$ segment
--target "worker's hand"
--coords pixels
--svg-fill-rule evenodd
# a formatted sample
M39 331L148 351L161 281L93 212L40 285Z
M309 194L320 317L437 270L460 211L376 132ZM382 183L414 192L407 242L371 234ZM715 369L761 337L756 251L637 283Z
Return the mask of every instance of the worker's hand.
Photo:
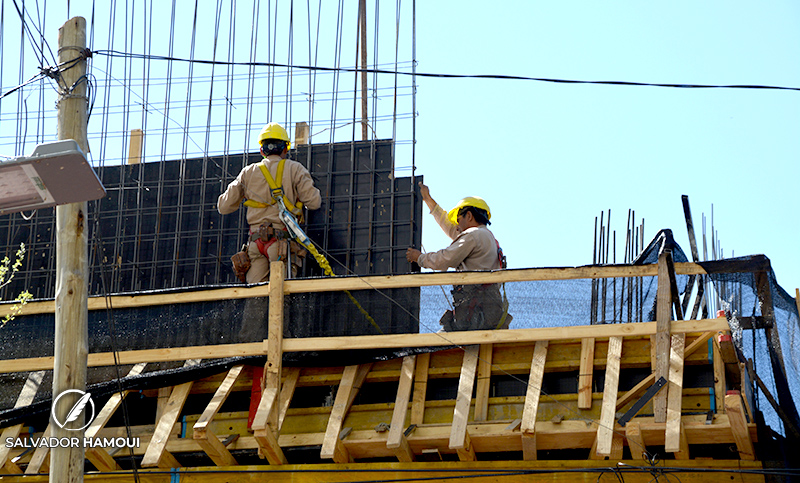
M406 258L408 262L417 262L422 252L418 250L413 248L408 248L406 254Z
M427 201L428 200L432 200L428 186L424 184L421 182L419 182L420 192L423 199L423 200Z

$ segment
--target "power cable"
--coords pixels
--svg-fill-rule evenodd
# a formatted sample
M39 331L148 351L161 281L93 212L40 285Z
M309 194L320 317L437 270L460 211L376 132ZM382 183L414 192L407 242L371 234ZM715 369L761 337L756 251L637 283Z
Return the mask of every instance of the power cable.
M93 53L100 55L144 59L165 60L179 62L188 62L204 64L229 64L242 66L277 67L312 71L362 73L414 76L430 78L454 78L508 80L516 80L571 84L583 84L657 87L690 89L751 89L800 91L800 87L794 87L751 84L721 84L717 85L699 84L654 83L626 81L598 81L552 78L510 75L496 74L457 74L408 72L396 70L376 69L364 69L345 67L332 67L293 65L270 62L236 62L214 61L194 59L194 60L169 56L153 56L109 50L98 50Z

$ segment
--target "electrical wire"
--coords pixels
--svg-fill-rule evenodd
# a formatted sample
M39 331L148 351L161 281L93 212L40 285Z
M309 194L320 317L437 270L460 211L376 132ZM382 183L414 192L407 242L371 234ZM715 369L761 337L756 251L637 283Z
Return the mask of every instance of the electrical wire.
M272 62L236 62L189 59L170 56L153 56L109 50L98 50L93 54L117 57L128 57L140 59L150 58L156 60L165 60L177 62L189 62L209 65L213 64L266 67L273 68L277 67L311 71L332 72L363 73L412 76L431 78L517 80L569 84L584 84L630 86L656 87L690 89L752 89L800 91L800 87L750 84L691 84L655 83L624 81L596 81L496 74L456 74L409 72L397 70L375 69L364 69L348 67L328 67L284 64Z

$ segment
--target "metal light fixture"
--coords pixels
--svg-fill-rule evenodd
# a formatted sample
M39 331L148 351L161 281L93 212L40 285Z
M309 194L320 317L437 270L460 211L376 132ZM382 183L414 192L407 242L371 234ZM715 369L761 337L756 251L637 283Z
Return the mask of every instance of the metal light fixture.
M75 140L71 139L38 144L30 157L20 157L8 162L0 163L0 215L49 207L57 205L101 199L107 192Z

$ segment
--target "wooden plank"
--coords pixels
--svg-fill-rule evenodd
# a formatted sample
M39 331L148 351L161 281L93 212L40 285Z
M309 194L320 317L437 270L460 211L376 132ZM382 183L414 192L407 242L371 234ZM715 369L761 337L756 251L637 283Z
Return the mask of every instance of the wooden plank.
M507 269L490 272L430 272L405 275L350 277L336 277L320 279L299 279L287 280L284 285L285 293L304 293L367 289L380 289L448 285L558 280L657 276L656 265L616 265L550 268ZM100 296L89 297L88 310L106 310L109 302L116 309L160 305L214 301L269 296L268 284L176 293L104 297ZM750 264L721 264L717 262L703 262L702 264L688 263L675 263L676 274L688 275L707 274L709 269L714 273L734 273L738 271L754 271L762 266ZM24 306L20 315L54 313L54 301L30 302ZM10 304L0 305L0 317L10 313Z
M470 451L469 437L467 433L467 426L475 381L479 351L479 346L472 345L465 348L461 370L449 442L449 448L457 450L461 459L462 455L469 458Z
M130 392L128 390L114 393L99 412L92 423L86 430L85 437L93 440L101 429L102 430ZM100 471L114 471L122 469L116 462L106 449L99 447L87 447L85 450L85 457ZM140 374L144 369L147 363L139 363L132 368L125 377L131 377Z
M244 368L243 364L230 369L209 403L198 420L193 426L193 438L214 463L219 466L231 466L239 464L227 449L219 440L215 434L208 429L208 426L223 404L230 394L234 384Z
M407 413L412 390L415 368L416 356L405 356L402 365L394 407L386 446L394 451L399 461L404 462L410 462L415 461L414 453L411 450L404 432Z
M671 337L670 352L670 360L668 386L669 392L667 404L665 444L665 451L676 453L684 451L682 447L681 428L681 417L683 382L684 360L685 334L676 334ZM685 435L682 441L685 442Z
M549 341L537 341L534 347L531 363L528 382L521 423L520 427L523 447L523 456L525 460L537 460L537 455L535 427L547 354Z
M367 374L371 368L372 364L368 364L347 366L344 370L329 419L320 455L325 459L333 459L337 463L346 463L351 462L350 456L340 438L344 420Z
M601 414L597 431L597 446L596 451L598 455L605 456L610 456L612 453L612 445L614 437L615 423L615 409L617 401L619 382L620 365L623 341L622 337L613 337L609 339L603 398L601 410Z
M655 336L655 348L656 364L654 377L657 381L661 376L669 381L670 329L672 314L671 304L672 300L667 259L672 253L665 249L659 254L658 262L657 302L656 315L657 330ZM665 422L669 385L655 395L653 402L654 416L657 422Z
M12 473L20 474L22 471L15 463L11 462L9 458L11 447L4 443L9 439L16 439L21 432L23 425L20 424L5 428L0 436L0 468ZM38 371L29 374L19 394L15 403L14 408L19 408L28 406L32 403L44 377L44 371Z
M719 332L714 339L716 345L725 364L738 364L739 360L736 353L736 350L733 344L732 338L729 332Z
M308 144L310 129L308 123L300 121L296 123L295 128L295 144L299 146Z
M431 353L427 353L417 354L414 382L414 388L412 398L411 415L410 424L420 426L424 421L424 414L427 389L428 373Z
M597 447L599 440L595 434L595 440L589 452L589 460L619 460L623 458L624 439L621 433L615 432L612 437L610 453L607 455L598 454Z
M286 266L282 261L275 261L270 263L270 288L269 303L267 351L267 361L264 367L264 380L266 387L280 388L282 371L283 345L284 305L284 282ZM269 423L275 431L278 427L278 411L270 413Z
M217 413L230 394L234 384L244 368L242 364L230 369L223 380L209 403L206 407L198 420L193 427L193 431L203 431L207 429L209 424Z
M131 129L130 134L129 153L127 163L128 165L141 163L143 146L143 129Z
M592 405L592 398L595 340L594 338L585 338L581 340L581 349L580 364L578 386L578 408L583 409L590 409Z
M755 460L755 455L753 443L748 428L744 407L742 403L741 396L738 391L729 391L725 397L725 401L726 415L728 416L732 433L741 459L751 461Z
M35 449L26 469L25 470L25 475L33 475L48 471L49 461L49 448L41 446ZM52 437L52 430L51 432L52 422L47 427L42 436L42 437L47 438Z
M154 432L141 463L142 467L152 467L171 468L176 461L166 450L166 446L171 432L174 425L177 421L192 388L192 382L188 382L174 387L171 395L167 403L166 408L162 416L157 422Z
M639 421L632 421L625 425L625 437L627 440L632 460L648 459L647 454L648 454L645 442L641 432L641 427Z
M325 350L352 350L364 348L382 349L387 348L452 346L488 343L521 343L539 340L559 340L578 339L586 337L637 336L655 334L656 322L639 323L528 329L498 330L451 332L445 341L438 334L399 334L291 339L283 340L283 352L295 352ZM137 350L118 353L119 364L135 364L141 362L158 362L181 361L194 358L226 358L267 354L264 342L251 343ZM682 333L731 330L725 318L675 321L671 325L671 333ZM0 373L23 372L52 369L53 357L38 357L25 359L0 360ZM88 354L88 367L115 366L114 353Z
M712 355L712 359L714 378L714 394L715 412L724 413L724 398L727 388L725 365L720 352L718 345L712 341L711 345Z
M287 464L288 462L282 450L277 436L268 425L268 421L278 397L278 388L271 387L263 390L257 411L252 424L252 428L254 431L254 436L262 454L266 457L270 464L276 465Z
M480 346L477 372L476 393L473 421L483 421L487 420L488 414L488 407L491 383L492 360L493 344L484 344Z
M279 403L278 424L277 430L280 431L284 421L300 377L302 371L302 367L291 367L284 370L286 374L280 393Z
M619 410L636 399L648 388L657 381L654 373L648 376L626 393L618 399L616 409ZM705 332L703 335L693 341L688 345L684 351L684 358L687 358L698 350L707 348L707 344L714 334L713 332Z
M657 322L640 322L642 323L593 325L585 326L503 330L483 330L452 332L447 334L447 340L443 340L440 335L432 333L416 334L401 334L289 339L284 340L284 352L291 352L321 350L351 350L373 348L394 348L417 347L456 346L490 343L496 344L534 342L538 340L557 340L578 339L587 337L604 338L618 336L630 337L655 334L657 330ZM670 325L670 333L706 332L730 329L727 320L723 319L711 319L672 321Z

